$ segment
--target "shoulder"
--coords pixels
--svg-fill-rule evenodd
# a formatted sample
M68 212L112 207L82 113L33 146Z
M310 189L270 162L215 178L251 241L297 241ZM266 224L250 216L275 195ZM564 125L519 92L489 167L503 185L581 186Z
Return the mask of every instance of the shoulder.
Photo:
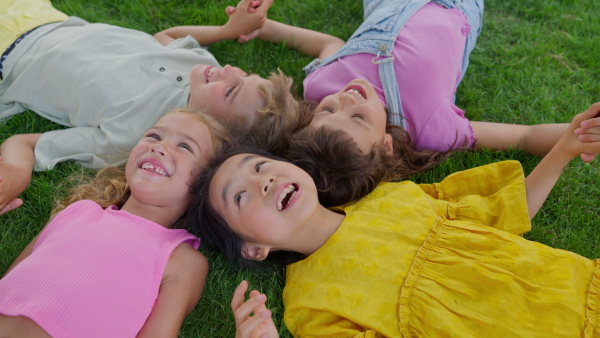
M207 276L209 265L207 258L202 253L195 249L187 243L180 243L173 251L169 257L165 271L165 276L172 276L170 277L178 276L182 277L185 275L192 278L196 278L202 275Z

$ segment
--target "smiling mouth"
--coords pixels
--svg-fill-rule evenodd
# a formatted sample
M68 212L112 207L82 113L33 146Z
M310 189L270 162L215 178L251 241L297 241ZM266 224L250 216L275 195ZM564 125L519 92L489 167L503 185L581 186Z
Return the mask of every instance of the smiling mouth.
M288 206L290 201L297 192L298 188L296 184L291 184L287 187L280 193L277 205L278 212L279 211L285 210L287 206Z
M207 83L211 81L210 80L215 72L217 68L218 67L211 66L207 71L205 75L206 81Z
M350 86L343 92L356 95L360 95L363 99L367 99L366 94L361 86L357 85L354 85Z
M149 162L144 162L141 166L141 167L143 170L158 174L166 177L168 176L165 170L162 168Z

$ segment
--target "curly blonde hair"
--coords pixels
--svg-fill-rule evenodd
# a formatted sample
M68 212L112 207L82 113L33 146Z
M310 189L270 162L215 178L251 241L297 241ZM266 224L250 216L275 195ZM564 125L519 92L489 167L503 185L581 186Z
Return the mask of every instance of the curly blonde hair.
M130 189L125 176L125 166L118 167L107 167L100 170L92 178L78 178L79 184L77 187L70 189L70 195L58 202L51 214L51 218L64 209L75 202L82 200L92 200L99 204L102 208L106 208L111 205L115 205L121 208L130 196ZM229 142L231 138L226 128L216 119L203 111L189 108L178 108L170 111L166 114L179 113L189 114L207 126L210 133L213 146L212 154L218 153L222 149L223 145Z

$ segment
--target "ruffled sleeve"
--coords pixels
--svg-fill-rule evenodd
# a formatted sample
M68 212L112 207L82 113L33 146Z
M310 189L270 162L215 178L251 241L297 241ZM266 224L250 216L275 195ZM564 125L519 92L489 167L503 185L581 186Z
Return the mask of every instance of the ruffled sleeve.
M531 225L527 208L526 192L524 180L524 175L521 165L518 161L503 161L452 174L439 183L419 185L426 193L434 198L450 202L448 206L448 217L452 219L460 219L494 227L498 229L520 235L531 230Z

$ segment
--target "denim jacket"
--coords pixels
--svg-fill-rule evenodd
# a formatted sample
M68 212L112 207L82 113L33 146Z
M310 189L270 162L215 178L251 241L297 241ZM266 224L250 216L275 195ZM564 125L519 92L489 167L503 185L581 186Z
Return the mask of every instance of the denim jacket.
M430 2L430 0L364 0L364 21L341 49L334 55L322 60L317 58L304 68L305 74L309 74L318 68L326 65L342 57L358 53L370 53L374 55L372 62L379 65L379 72L382 83L388 111L388 119L392 124L404 127L404 120L399 91L393 64L394 58L391 54L397 36L404 25L421 7ZM437 3L447 8L454 8L454 0L436 0L431 2Z

